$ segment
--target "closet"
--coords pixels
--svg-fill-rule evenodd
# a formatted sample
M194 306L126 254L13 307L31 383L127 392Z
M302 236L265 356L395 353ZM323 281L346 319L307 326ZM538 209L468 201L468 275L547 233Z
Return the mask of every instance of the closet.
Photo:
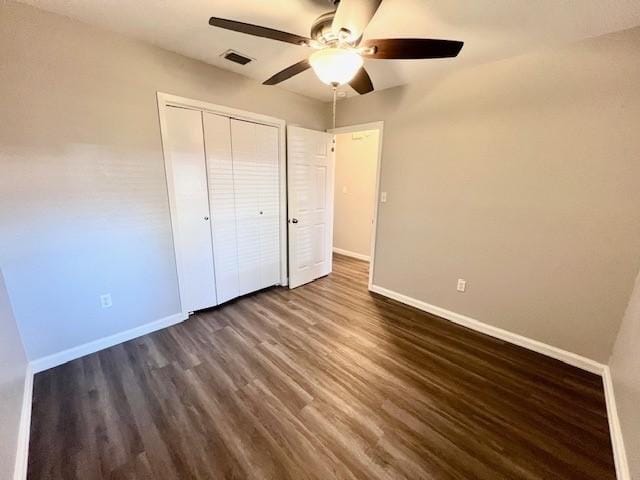
M183 312L189 312L219 304L236 297L280 283L281 275L279 131L276 127L233 118L204 111L168 105L164 111L163 140L181 300Z

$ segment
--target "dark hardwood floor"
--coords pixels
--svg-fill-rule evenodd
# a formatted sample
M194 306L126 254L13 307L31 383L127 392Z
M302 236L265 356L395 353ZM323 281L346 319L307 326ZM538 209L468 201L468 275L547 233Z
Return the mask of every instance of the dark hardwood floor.
M294 291L277 287L198 314L181 324L79 359L36 376L29 462L29 479L365 479L615 479L601 378L367 292L367 263L337 256L333 274Z

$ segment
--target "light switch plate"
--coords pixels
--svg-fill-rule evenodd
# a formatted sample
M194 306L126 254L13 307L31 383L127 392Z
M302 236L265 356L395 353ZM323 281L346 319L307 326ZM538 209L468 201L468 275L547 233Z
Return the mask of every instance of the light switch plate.
M381 203L386 203L387 201L387 192L381 192L381 197L380 199Z
M110 293L106 294L100 295L100 303L102 308L110 308L112 305L112 298Z

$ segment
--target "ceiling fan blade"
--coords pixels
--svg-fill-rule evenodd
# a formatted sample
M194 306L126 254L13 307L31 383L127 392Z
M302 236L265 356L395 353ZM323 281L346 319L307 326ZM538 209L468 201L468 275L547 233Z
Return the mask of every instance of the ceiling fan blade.
M383 0L341 0L339 4L332 23L332 31L339 36L341 31L347 31L348 35L346 39L349 41L355 41L361 37L365 29L375 14Z
M309 38L290 33L256 25L225 19L214 17L209 18L209 24L213 26L250 35L266 38L293 44L306 46L310 40Z
M294 76L310 68L311 66L307 58L277 73L271 77L267 80L262 83L265 85L273 85L277 84Z
M361 67L349 84L355 91L362 95L370 92L374 90L374 88L370 77L364 67Z
M403 38L401 39L380 39L364 40L358 47L371 48L373 51L369 53L363 51L362 56L366 58L381 59L416 59L445 58L456 57L462 48L464 42L448 40Z

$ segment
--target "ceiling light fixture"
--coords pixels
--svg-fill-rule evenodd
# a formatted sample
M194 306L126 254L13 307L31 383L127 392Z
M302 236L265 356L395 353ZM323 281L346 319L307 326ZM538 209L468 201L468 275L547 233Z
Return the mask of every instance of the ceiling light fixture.
M309 58L309 62L315 73L322 82L335 87L346 84L353 79L357 72L363 65L363 59L356 49L329 47L313 53Z
M369 59L396 59L400 60L446 58L456 57L463 46L463 42L447 40L415 38L368 39L364 32L383 0L328 0L335 6L334 10L321 15L312 24L309 38L302 36L266 27L218 17L211 17L208 23L212 26L245 34L312 48L318 50L307 58L284 69L263 82L266 85L276 85L311 68L322 82L333 87L333 123L335 128L335 112L338 87L348 83L357 93L362 95L374 91L373 83L363 65L363 57Z

